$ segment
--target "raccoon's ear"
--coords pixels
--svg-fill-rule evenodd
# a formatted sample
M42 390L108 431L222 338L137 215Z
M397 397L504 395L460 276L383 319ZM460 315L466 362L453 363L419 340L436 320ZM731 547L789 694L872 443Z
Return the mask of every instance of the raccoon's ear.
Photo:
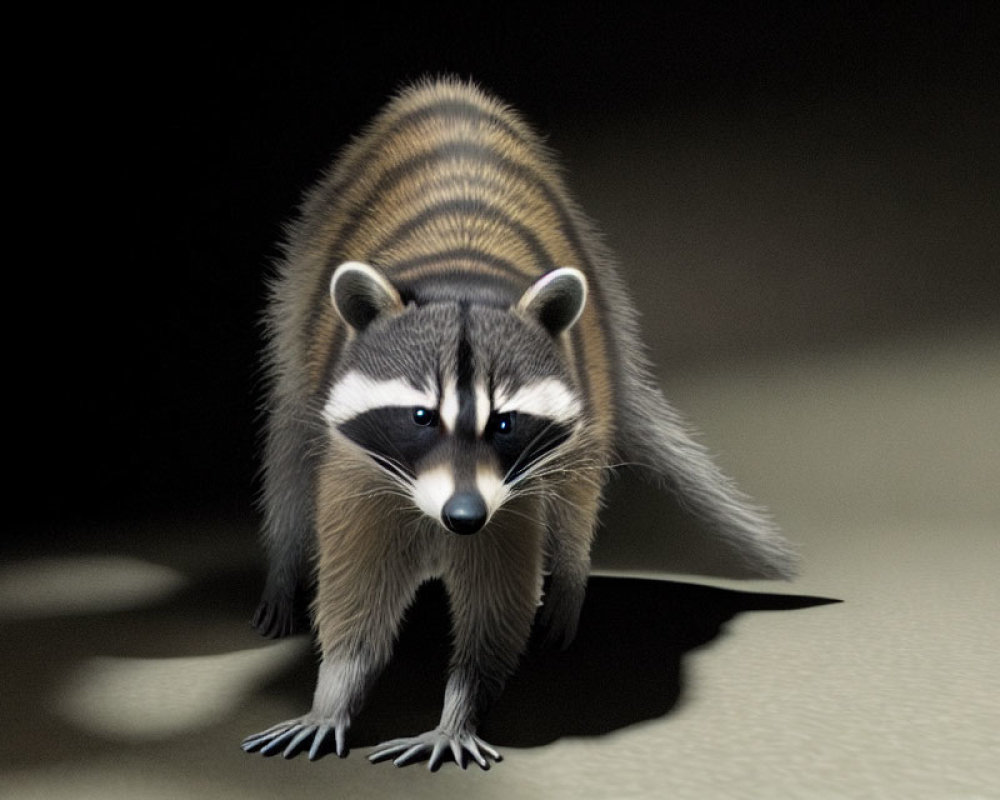
M347 324L356 330L364 330L378 315L402 310L403 304L398 292L382 274L371 266L358 262L345 262L336 269L331 279L330 290L332 301L338 313Z
M528 288L515 307L520 312L537 320L551 335L556 336L569 329L579 318L585 306L588 291L586 277L578 270L569 266L551 271L544 275Z

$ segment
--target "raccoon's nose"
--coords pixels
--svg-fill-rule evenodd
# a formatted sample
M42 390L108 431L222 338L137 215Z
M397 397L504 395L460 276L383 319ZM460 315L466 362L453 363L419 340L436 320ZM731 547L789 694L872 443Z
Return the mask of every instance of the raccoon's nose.
M453 494L449 500L444 504L442 511L442 519L447 528L456 533L465 535L474 533L481 529L486 523L488 512L484 499L479 493L466 491Z

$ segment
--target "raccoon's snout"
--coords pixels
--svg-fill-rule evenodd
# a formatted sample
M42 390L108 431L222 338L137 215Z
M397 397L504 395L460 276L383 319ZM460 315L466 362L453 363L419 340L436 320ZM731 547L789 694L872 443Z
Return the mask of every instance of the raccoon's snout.
M442 519L447 528L453 532L464 535L476 533L484 526L487 520L488 510L484 498L476 491L464 491L453 494L444 505L442 511Z

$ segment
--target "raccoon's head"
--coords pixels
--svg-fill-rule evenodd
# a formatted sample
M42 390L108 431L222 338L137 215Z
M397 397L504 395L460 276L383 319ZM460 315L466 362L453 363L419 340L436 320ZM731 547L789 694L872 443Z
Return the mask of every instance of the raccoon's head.
M572 268L557 269L541 277L512 305L444 297L428 302L405 304L398 290L376 268L350 261L337 268L331 282L331 296L338 313L354 333L345 350L343 365L329 392L323 415L330 427L362 449L382 471L403 488L422 512L455 533L468 534L481 530L509 497L527 487L551 466L582 420L583 402L565 366L558 338L577 321L586 303L587 285L583 274Z

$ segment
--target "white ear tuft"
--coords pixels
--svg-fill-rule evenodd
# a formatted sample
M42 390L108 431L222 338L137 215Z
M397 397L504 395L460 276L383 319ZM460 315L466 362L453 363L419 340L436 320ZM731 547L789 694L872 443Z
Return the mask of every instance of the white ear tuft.
M373 267L363 263L350 261L342 264L335 270L331 279L330 290L332 302L338 313L347 324L356 330L362 330L381 314L394 312L403 309L403 304L399 294L386 277Z
M566 331L576 323L585 308L588 291L586 278L579 270L569 267L564 267L548 272L529 287L516 305L518 311L537 320L551 335L556 336Z

